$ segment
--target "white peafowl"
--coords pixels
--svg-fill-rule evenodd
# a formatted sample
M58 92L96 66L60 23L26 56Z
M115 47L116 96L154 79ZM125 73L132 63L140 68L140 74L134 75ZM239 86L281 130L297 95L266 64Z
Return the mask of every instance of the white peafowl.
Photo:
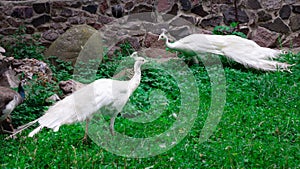
M131 95L140 84L141 76L141 67L147 60L141 57L138 57L137 52L135 52L129 57L133 57L135 59L134 70L134 76L128 81L121 81L109 79L100 79L93 82L81 88L70 95L59 101L49 108L45 114L39 118L20 127L18 131L14 135L18 133L32 125L37 122L39 123L39 126L27 135L31 138L43 128L45 127L53 129L54 132L58 131L61 126L65 124L70 124L86 120L86 125L84 139L85 141L87 137L88 127L89 120L92 118L93 114L103 110L109 110L113 112L110 122L110 131L113 136L114 134L114 124L116 116L120 113ZM106 113L105 111L100 113Z
M13 110L20 104L22 103L25 97L25 93L23 88L22 86L22 82L20 82L18 88L18 92L6 87L1 87L0 85L0 126L2 131L5 132L9 133L11 132L7 130L15 131L10 121L10 115ZM3 126L5 124L8 126Z
M166 35L166 30L162 28L162 32L159 36L158 40L165 40L168 48L176 50L185 53L189 55L193 55L203 53L211 53L219 55L223 55L228 58L233 60L247 67L251 67L257 69L268 71L285 70L289 71L288 67L292 66L291 65L272 60L272 59L280 57L278 56L284 51L262 47L257 44L253 41L233 35L219 35L197 34L193 34L185 37L173 43L170 43L168 38Z

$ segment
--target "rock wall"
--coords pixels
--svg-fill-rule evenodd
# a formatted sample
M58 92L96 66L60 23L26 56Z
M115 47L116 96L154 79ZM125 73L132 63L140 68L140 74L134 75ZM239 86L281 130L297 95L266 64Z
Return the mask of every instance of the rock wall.
M271 47L278 47L282 45L286 47L300 48L300 0L237 0L236 4L231 0L134 0L34 0L25 0L21 1L17 0L12 1L2 0L0 4L0 34L4 35L10 35L14 34L19 26L25 25L27 34L41 34L40 40L44 46L48 46L73 25L86 24L98 29L110 22L125 15L146 12L157 12L164 17L164 14L174 15L174 17L184 18L192 24L200 28L207 30L212 30L214 26L229 24L234 21L241 23L241 31L247 34L250 39L252 39L262 46ZM280 36L281 44L277 43Z

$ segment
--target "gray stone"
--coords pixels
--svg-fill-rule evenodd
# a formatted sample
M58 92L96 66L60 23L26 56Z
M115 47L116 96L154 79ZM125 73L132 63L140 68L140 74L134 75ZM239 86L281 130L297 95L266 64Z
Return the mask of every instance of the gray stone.
M48 103L54 103L62 99L56 94L51 95L53 96L48 97L45 101Z
M58 33L54 30L49 30L45 32L42 34L42 37L46 40L53 41L57 39L59 35L59 33Z
M249 18L246 13L245 11L238 9L237 12L237 17L238 21L236 21L236 11L234 7L231 7L223 13L224 17L224 23L228 25L233 22L245 23L249 22Z
M157 6L158 13L159 12L164 12L171 8L172 3L168 0L159 0Z
M296 15L292 17L291 16L290 23L290 28L291 26L292 31L296 31L300 29L300 15Z
M149 48L149 47L156 48L160 48L164 49L164 46L165 42L163 41L158 41L158 38L159 36L155 34L149 33L147 33L145 37L144 44L143 46Z
M127 20L128 22L137 21L150 22L154 23L152 22L156 22L157 18L157 16L156 18L153 12L147 12L145 13L141 13L133 14L128 16L128 20Z
M71 9L65 8L61 11L60 15L65 17L69 17L73 16L73 11Z
M20 81L19 82L19 77L17 76L15 71L11 69L7 69L7 70L0 74L0 86L8 87L10 88L14 88L18 87L18 85Z
M299 48L300 46L300 34L293 36L288 39L283 45L284 47L293 48Z
M280 8L282 4L282 0L262 0L261 3L262 7L267 10L270 11L276 10L280 9Z
M62 8L66 6L68 6L68 5L67 1L52 1L51 6L53 8Z
M220 16L215 16L213 17L207 18L202 20L200 26L204 28L209 27L214 27L220 25L222 21L222 17Z
M281 33L289 33L290 31L289 27L279 18L276 18L273 22L269 22L264 24L261 24L261 26L266 28L272 31L278 32Z
M293 12L296 13L300 13L300 5L293 5Z
M134 7L131 11L133 13L138 13L151 12L155 10L153 7L148 5L141 4L139 5Z
M113 18L111 18L106 16L100 15L97 20L99 23L103 24L107 24L113 21Z
M16 27L16 28L20 26L22 23L18 21L14 18L12 17L7 18L6 20L12 27Z
M247 27L241 27L239 31L243 33L247 36L250 31L251 30Z
M14 8L12 13L11 16L14 17L22 19L31 18L33 15L33 11L32 7L22 6L18 7L16 7Z
M56 29L54 30L63 29L63 27L61 23L52 23L51 26L51 28Z
M270 21L272 18L272 16L264 11L260 11L257 13L258 17L258 22L263 22Z
M234 2L234 0L214 0L213 2L217 4L233 4Z
M174 4L171 9L167 14L171 15L176 16L179 10L179 8L177 4Z
M150 58L155 58L155 60L159 63L161 63L170 60L168 59L176 58L176 53L172 53L168 51L165 50L165 45L162 45L163 49L155 48L145 48L140 51Z
M81 7L82 3L81 5L81 2L77 2L79 1L72 3L71 6L73 8L77 8Z
M52 17L52 20L55 22L66 22L67 20L67 18L59 16L57 17Z
M169 24L176 27L184 25L190 25L191 23L185 19L184 19L180 17L181 18L177 18L173 20L171 20L173 21Z
M182 18L188 21L194 25L198 22L197 21L195 17L182 15L179 17Z
M204 17L208 15L208 14L209 13L204 10L202 5L198 5L194 7L191 9L191 12L202 17Z
M183 11L189 11L190 10L192 6L191 7L191 2L188 0L180 0L181 7Z
M74 16L76 17L72 17L68 18L68 22L75 25L80 24L84 24L86 20L86 18L84 17L78 16Z
M74 26L68 30L57 39L53 42L46 52L45 55L47 57L53 56L57 56L60 59L66 61L71 61L74 65L79 53L82 49L81 47L85 45L85 44L91 36L92 35L97 32L95 29L87 25L77 25L79 26Z
M125 9L127 10L131 10L133 8L134 4L132 1L128 1L130 2L126 2L124 6Z
M42 25L37 27L38 32L43 32L49 30L49 25L45 24L47 25Z
M6 28L10 27L9 23L7 21L3 20L2 21L0 24L0 29Z
M48 15L42 15L36 18L32 19L31 24L35 27L37 27L46 23L50 21L51 19L52 18Z
M169 31L171 35L177 39L177 40L187 36L191 34L190 29L186 26L184 27L182 27L178 29L174 29Z
M86 18L86 24L91 25L95 24L97 21L97 19L95 18Z
M261 8L261 7L260 3L256 0L248 0L246 4L246 6L247 8L256 10Z
M72 80L63 81L59 82L59 87L62 91L65 96L66 96L76 91L85 86L87 85L82 83L81 83L71 79Z
M88 6L83 6L82 9L92 14L96 14L98 7L97 5L86 5Z
M0 34L7 35L12 35L16 33L17 29L18 28L14 28L8 27L9 28L5 28L0 30Z
M196 6L204 3L200 2L202 1L196 0L191 0L191 2L192 6Z
M32 6L34 10L37 14L48 13L50 13L50 6L49 2L45 2L47 3L34 3Z
M285 3L289 5L294 4L299 0L284 0Z
M136 37L130 37L126 36L124 37L120 37L121 40L117 43L117 47L118 46L125 43L129 43L136 51L140 49L141 47L141 45L138 38Z
M291 13L291 7L289 5L285 5L280 9L279 14L279 16L283 19L288 19L290 17Z
M34 27L30 25L27 25L25 26L26 30L25 29L26 34L34 34L35 32L35 28Z
M274 47L277 41L277 39L279 36L279 34L275 32L273 32L267 29L262 27L258 27L255 32L252 32L251 39L257 43L259 45L263 47Z
M106 10L107 12L108 6L107 1L102 1L104 2L101 2L99 6L99 10L101 14L105 14Z

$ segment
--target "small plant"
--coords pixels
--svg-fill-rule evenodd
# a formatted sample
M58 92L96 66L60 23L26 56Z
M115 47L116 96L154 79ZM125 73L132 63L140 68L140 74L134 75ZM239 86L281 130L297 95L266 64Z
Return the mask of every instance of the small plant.
M3 46L7 51L6 56L11 56L17 59L28 58L33 58L41 60L43 59L43 55L42 52L44 51L45 47L41 46L40 42L37 41L40 37L40 35L34 34L36 35L31 35L31 37L30 38L26 37L26 29L24 26L20 26L16 32L16 33L8 37L10 42L4 42L3 37L1 37L1 46Z
M243 38L247 38L247 36L242 32L237 31L238 23L239 22L233 22L229 25L231 26L227 26L221 25L222 26L217 26L213 29L212 33L218 35L235 35L239 36Z

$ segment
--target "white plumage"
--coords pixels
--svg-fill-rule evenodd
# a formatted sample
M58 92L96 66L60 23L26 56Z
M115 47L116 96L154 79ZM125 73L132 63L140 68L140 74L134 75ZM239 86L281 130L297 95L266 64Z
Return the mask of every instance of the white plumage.
M233 35L217 35L197 34L193 34L185 37L173 43L170 43L166 34L166 30L163 30L162 35L161 33L158 40L166 40L166 45L170 48L187 54L192 55L203 53L211 53L215 54L222 55L239 63L246 67L250 67L266 71L286 70L289 71L288 67L292 65L271 60L275 58L278 58L282 51L263 47L261 47L253 41Z
M28 136L31 137L38 133L41 129L45 127L53 129L55 132L59 130L60 126L67 124L71 124L76 122L80 122L86 120L86 125L85 138L87 137L88 123L92 117L94 113L105 108L105 110L109 110L113 112L110 122L110 130L113 135L114 133L114 122L116 117L118 113L120 113L132 93L133 93L140 83L141 77L141 65L145 63L146 61L143 57L138 57L136 51L130 56L135 59L134 70L134 75L131 80L127 81L121 81L109 79L100 79L93 82L78 90L72 94L66 97L49 108L49 110L41 117L25 125L21 126L19 131L17 133L27 128L37 122L41 125L28 134Z

